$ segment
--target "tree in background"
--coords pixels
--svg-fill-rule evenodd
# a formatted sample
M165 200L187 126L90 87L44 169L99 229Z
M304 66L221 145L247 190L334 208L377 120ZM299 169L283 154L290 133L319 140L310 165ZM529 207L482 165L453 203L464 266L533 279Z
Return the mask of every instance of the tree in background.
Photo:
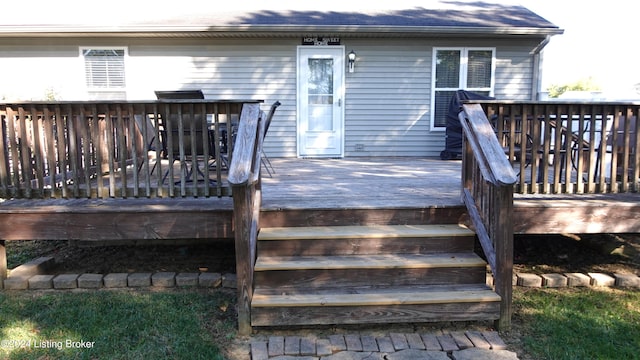
M592 77L587 78L578 80L572 83L562 85L554 84L550 85L547 89L550 98L557 98L564 93L568 91L598 91L602 88L597 84L595 82Z

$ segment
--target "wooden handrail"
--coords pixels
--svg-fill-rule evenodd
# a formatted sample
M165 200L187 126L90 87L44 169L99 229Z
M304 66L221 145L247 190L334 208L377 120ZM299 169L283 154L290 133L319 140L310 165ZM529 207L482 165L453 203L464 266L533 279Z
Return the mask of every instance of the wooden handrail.
M245 335L251 333L251 304L253 293L253 280L257 246L257 238L259 227L259 218L261 203L260 159L265 129L265 116L257 104L245 104L242 110L238 132L233 151L228 180L232 187L234 210L234 224L236 259L238 332Z
M493 128L487 119L482 107L471 105L463 105L464 112L459 113L459 118L468 140L478 158L480 168L486 181L488 181L497 186L512 185L516 182L516 176L510 164L506 158L503 149L498 142Z
M233 153L233 158L230 165L228 181L233 185L245 185L255 180L254 169L254 159L256 150L259 145L257 141L262 141L258 138L260 114L260 109L258 104L251 104L243 106Z
M516 176L502 149L492 128L481 106L476 104L465 104L459 116L463 132L462 199L468 210L470 218L493 274L495 291L502 297L498 327L502 330L508 330L511 324L512 304L513 238L513 224L511 218L513 211L513 188L516 181Z

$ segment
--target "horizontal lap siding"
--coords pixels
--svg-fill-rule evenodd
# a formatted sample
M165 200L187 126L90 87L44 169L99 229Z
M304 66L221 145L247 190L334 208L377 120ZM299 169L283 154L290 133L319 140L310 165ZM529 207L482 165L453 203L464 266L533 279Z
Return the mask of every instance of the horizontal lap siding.
M345 152L346 156L420 156L433 155L442 148L444 132L429 132L429 111L431 55L430 48L419 46L410 40L389 40L381 39L376 41L350 41L346 46L347 51L351 51L351 45L357 54L357 60L354 73L347 73L346 82L346 93Z
M358 54L354 73L346 73L346 135L345 148L347 156L438 156L445 146L445 131L430 129L432 47L496 47L495 96L500 99L519 100L531 100L533 56L529 54L538 42L533 40L518 40L444 39L397 39L351 40L345 41L346 52L353 50Z
M273 102L280 101L282 105L277 109L266 138L264 152L271 157L296 157L296 53L297 39L209 39L205 40L193 40L193 44L184 44L184 40L172 45L168 43L160 49L156 46L136 47L132 52L141 56L152 55L153 61L170 62L177 58L189 59L181 63L182 78L167 82L160 86L165 89L194 88L201 89L207 98L230 99L260 99L266 101L262 107L266 112ZM148 59L144 64L148 66Z
M533 82L533 75L534 57L530 53L537 43L533 41L526 42L524 41L520 42L508 41L500 45L496 50L496 57L497 59L495 79L495 97L499 99L527 101L532 100Z
M77 91L84 88L83 69L78 50L78 46L110 46L127 47L129 56L126 61L128 100L143 100L156 98L153 90L202 89L207 98L228 99L263 99L265 111L276 99L283 104L277 110L265 141L265 153L271 157L296 157L297 126L296 91L296 59L300 37L287 38L181 39L59 39L48 42L44 53L42 43L1 43L12 51L0 56L0 65L11 65L23 57L44 64L55 60L59 69L66 74L64 83L60 83L59 77L43 78L39 72L33 79L27 74L22 74L23 83L49 83L52 89L60 92L60 98L67 100L77 99ZM532 40L493 40L448 38L360 39L344 37L341 41L347 53L352 50L358 54L354 73L345 73L345 156L436 156L444 149L445 131L430 130L431 64L433 47L496 47L497 64L495 88L495 96L500 99L527 100L531 99L533 56L529 54L537 42Z

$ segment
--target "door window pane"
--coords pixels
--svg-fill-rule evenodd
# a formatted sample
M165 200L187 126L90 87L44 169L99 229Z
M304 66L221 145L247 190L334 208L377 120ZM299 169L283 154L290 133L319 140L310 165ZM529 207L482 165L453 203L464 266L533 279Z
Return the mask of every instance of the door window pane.
M309 108L308 121L308 131L333 131L333 115L331 106L323 105L311 106L310 104Z
M309 75L308 84L309 88L308 92L309 100L309 104L333 104L333 59L308 59L309 71Z
M308 105L309 109L308 120L308 131L329 131L333 130L333 112L334 74L333 72L334 62L333 58L313 59L308 60L309 71L308 86Z

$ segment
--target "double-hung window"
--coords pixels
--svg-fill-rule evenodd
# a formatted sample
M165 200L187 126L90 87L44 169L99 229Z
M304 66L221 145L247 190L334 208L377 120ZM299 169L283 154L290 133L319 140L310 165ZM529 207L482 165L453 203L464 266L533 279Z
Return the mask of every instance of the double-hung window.
M495 49L491 48L434 48L433 56L432 89L431 129L445 129L449 102L457 90L466 90L486 96L493 96L495 60Z
M85 82L89 98L93 100L110 100L108 99L121 100L126 99L125 62L126 52L126 48L84 48L80 49L84 64Z

